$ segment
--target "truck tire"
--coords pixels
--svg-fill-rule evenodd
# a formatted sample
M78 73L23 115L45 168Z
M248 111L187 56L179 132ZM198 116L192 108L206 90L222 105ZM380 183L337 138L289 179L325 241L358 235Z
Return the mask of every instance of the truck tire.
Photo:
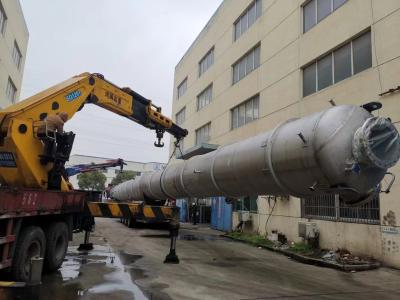
M66 254L68 246L68 228L66 222L54 222L56 223L51 223L45 231L46 239L46 250L44 262L44 268L46 272L53 272L57 270L62 264Z
M14 280L18 281L27 282L30 277L31 263L31 258L36 257L44 257L46 244L45 234L41 228L37 226L28 226L22 230L18 237L17 236L17 241L13 261L11 271Z

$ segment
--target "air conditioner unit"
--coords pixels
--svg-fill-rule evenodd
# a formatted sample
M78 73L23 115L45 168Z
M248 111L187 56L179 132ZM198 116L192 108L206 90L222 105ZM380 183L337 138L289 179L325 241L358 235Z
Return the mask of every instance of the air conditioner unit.
M239 221L246 222L251 221L251 216L249 211L240 211L239 214Z
M298 233L299 237L301 237L305 239L311 238L315 238L318 232L317 224L316 223L308 222L299 222L298 225Z

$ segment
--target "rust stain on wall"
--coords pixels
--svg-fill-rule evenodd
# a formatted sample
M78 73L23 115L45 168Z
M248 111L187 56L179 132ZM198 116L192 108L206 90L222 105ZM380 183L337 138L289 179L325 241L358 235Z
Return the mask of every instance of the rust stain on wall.
M383 238L382 241L382 248L383 252L387 254L392 253L390 254L395 254L400 252L400 249L398 241L397 242L395 238Z
M396 215L394 211L390 210L389 210L387 214L383 216L383 225L388 226L396 226Z

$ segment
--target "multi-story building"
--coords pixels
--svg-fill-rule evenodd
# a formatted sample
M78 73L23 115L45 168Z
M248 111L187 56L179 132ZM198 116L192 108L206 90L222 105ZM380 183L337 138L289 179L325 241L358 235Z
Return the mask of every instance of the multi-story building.
M175 68L173 116L189 133L183 144L183 154L187 157L193 152L199 153L210 150L209 144L223 145L235 142L273 128L279 123L294 117L301 117L330 107L331 103L342 104L361 104L372 101L381 101L384 107L377 113L391 118L400 128L400 0L289 0L285 1L267 0L224 0ZM347 207L336 197L321 199L272 198L266 196L255 198L246 197L236 203L232 218L233 229L238 222L238 216L242 210L249 210L251 215L250 229L263 235L277 229L291 241L298 241L298 222L309 220L316 223L320 231L320 246L326 248L346 248L356 253L371 255L390 265L400 267L400 203L398 199L400 184L397 180L390 194L381 194L380 198L360 207ZM400 163L390 171L400 178Z
M125 161L126 164L123 168L124 171L128 170L136 172L137 177L138 176L143 173L162 170L165 166L165 163L153 162L149 162L147 163L131 161ZM66 165L66 167L81 164L89 164L94 163L96 164L100 163L104 163L108 160L116 158L107 158L75 154L70 157L69 161ZM112 180L120 171L119 166L114 168L109 168L106 170L102 171L107 179L105 185L107 186ZM78 183L77 175L69 177L69 179L73 186L77 189L79 188Z
M16 102L19 98L23 75L24 66L25 62L29 35L27 27L19 1L13 0L1 0L0 3L0 109L8 106Z

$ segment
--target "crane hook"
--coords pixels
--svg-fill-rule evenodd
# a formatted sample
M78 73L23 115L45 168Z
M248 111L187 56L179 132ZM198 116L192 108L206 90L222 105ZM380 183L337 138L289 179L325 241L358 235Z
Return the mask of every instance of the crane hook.
M165 130L163 129L157 128L156 131L156 135L157 141L154 142L154 146L159 148L164 147L164 143L161 140L163 137Z
M154 146L162 148L160 147L164 147L164 143L160 141L162 139L158 139L158 141L154 142Z

